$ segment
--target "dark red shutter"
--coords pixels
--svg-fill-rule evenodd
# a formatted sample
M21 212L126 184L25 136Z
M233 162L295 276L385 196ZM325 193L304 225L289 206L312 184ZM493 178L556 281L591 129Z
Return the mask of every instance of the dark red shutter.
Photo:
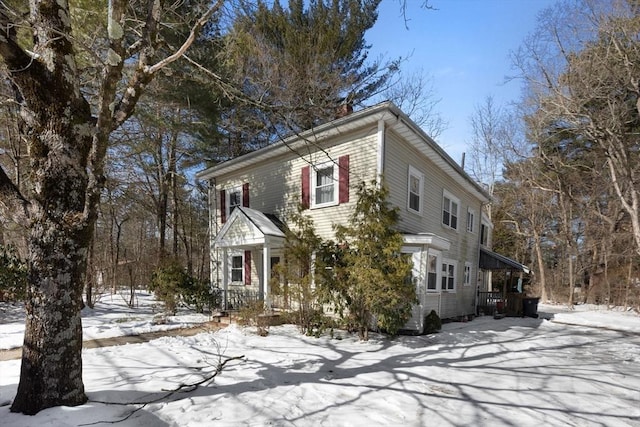
M226 221L226 194L225 190L221 190L220 193L220 211L221 223L225 223Z
M349 202L349 155L339 157L339 203L345 203Z
M301 173L301 204L304 210L305 209L309 208L310 204L310 168L311 167L307 166L302 168Z
M249 250L245 250L244 253L244 282L246 286L250 286L251 284L251 251Z
M242 206L245 207L249 207L249 183L244 183L242 189Z

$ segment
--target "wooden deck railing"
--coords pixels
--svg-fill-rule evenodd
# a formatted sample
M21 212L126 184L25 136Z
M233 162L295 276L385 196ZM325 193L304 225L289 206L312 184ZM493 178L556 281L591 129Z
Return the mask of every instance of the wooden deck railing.
M477 295L477 306L478 314L482 313L486 315L493 315L498 308L499 302L503 302L502 292L498 291L493 291L483 292L479 291Z

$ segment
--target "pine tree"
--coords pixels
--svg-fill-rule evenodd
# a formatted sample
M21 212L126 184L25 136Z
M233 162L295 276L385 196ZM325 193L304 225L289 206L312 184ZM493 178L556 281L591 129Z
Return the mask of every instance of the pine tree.
M368 46L364 37L367 30L376 23L379 0L324 0L308 2L301 0L289 0L288 7L283 7L279 1L269 2L260 0L254 5L246 5L245 14L237 18L230 33L226 38L225 63L237 80L237 86L242 88L243 96L255 102L235 105L225 117L227 121L224 125L230 145L238 154L258 148L273 141L273 136L308 129L335 118L341 106L358 105L378 93L397 69L397 61L386 64L368 57Z
M362 182L358 188L358 200L348 226L340 226L336 228L336 236L342 247L342 265L339 273L343 281L341 291L349 313L349 319L357 330L361 339L368 340L368 331L374 320L379 328L393 335L409 320L412 306L417 300L415 289L411 276L412 265L410 259L401 253L403 241L402 234L395 230L398 219L398 208L391 208L386 200L389 191L384 187L379 187L374 181L368 186Z
M286 307L291 302L295 309L296 322L302 333L310 334L315 333L316 321L321 310L313 284L314 256L321 246L322 241L315 231L312 219L302 214L300 209L290 220L291 228L287 230L284 252L284 262L274 269L276 276L272 279L271 286L272 290L284 298Z

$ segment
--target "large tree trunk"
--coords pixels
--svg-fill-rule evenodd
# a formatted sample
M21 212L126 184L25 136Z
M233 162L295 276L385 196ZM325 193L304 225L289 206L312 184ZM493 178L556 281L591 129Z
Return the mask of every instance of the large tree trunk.
M128 50L125 44L126 13L129 3L124 0L109 0L107 34L108 51L102 60L94 64L101 78L96 87L83 92L75 54L69 4L64 0L30 0L30 14L17 13L8 2L0 2L0 55L5 73L2 80L13 90L13 97L21 118L20 135L28 144L31 193L24 195L0 165L0 213L28 227L29 273L26 310L27 316L20 381L11 411L34 414L45 408L62 405L74 406L86 402L82 377L82 330L80 313L88 249L97 215L97 208L103 186L105 161L109 135L129 117L145 88L159 70L181 57L197 37L211 15L222 6L222 0L218 0L194 25L188 37L176 52L156 63L157 44L162 40L157 34L163 3L155 0L145 1L147 14L139 30L130 33L141 35L135 49ZM127 78L126 89L118 96L126 59L137 64ZM93 109L84 95L88 92L96 94ZM26 35L31 33L31 40L25 44Z
M71 42L55 32L61 29L66 30L65 12L61 4L46 2L55 13L39 16L40 20L33 20L40 38L49 40L55 52L42 62L36 61L17 47L13 34L7 34L7 44L0 44L2 54L9 67L26 71L12 73L12 77L20 89L15 98L21 101L22 137L27 141L29 154L33 195L27 204L25 221L29 228L28 247L28 264L29 268L26 310L27 317L19 387L10 411L34 414L45 408L58 405L77 405L86 401L82 379L82 331L80 314L88 245L96 216L96 206L87 206L88 173L86 168L92 140L94 122L89 105L81 95L76 77ZM16 187L15 197L22 197Z
M75 148L88 145L87 139L73 133L74 124L83 117L69 113L69 117L46 120L39 138L33 141L31 148L41 149L44 155L32 161L40 163L34 176L35 197L31 206L28 261L29 269L26 310L27 316L20 381L17 394L10 411L34 414L44 408L60 405L78 405L86 401L82 379L82 330L80 313L88 250L95 214L86 215L85 204L88 181L85 168L86 158L85 150Z
M45 408L61 405L74 406L86 402L82 377L82 333L81 316L83 280L86 262L86 230L80 233L59 226L56 222L44 219L41 225L32 231L29 241L30 257L29 262L30 270L26 311L26 325L19 387L11 408L12 412L34 414Z

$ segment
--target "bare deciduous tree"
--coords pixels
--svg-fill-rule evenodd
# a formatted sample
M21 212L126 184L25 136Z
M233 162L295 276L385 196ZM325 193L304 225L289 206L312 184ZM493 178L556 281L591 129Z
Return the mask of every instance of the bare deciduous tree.
M437 139L447 127L447 123L438 112L436 108L440 101L434 88L432 79L421 70L405 75L400 71L399 75L392 81L388 83L388 88L383 91L381 97L385 99L393 102L427 133L432 138Z
M151 0L132 3L122 0L108 1L106 33L101 47L91 53L73 38L72 10L66 0L31 0L28 5L0 2L0 55L4 63L4 74L12 92L12 101L18 107L21 123L19 135L27 141L33 192L22 192L0 167L0 210L29 229L28 246L29 280L26 306L27 318L19 387L10 410L32 415L47 407L62 405L76 406L86 401L82 376L82 330L80 314L88 251L98 213L98 204L104 180L105 161L110 135L130 117L145 88L160 70L182 57L212 14L221 8L222 0L214 2L193 25L191 33L173 50L167 50L158 34L163 16L171 11L161 0ZM89 86L83 86L88 72L98 79ZM80 59L92 58L93 67L86 67ZM124 71L127 64L135 64L131 70Z

